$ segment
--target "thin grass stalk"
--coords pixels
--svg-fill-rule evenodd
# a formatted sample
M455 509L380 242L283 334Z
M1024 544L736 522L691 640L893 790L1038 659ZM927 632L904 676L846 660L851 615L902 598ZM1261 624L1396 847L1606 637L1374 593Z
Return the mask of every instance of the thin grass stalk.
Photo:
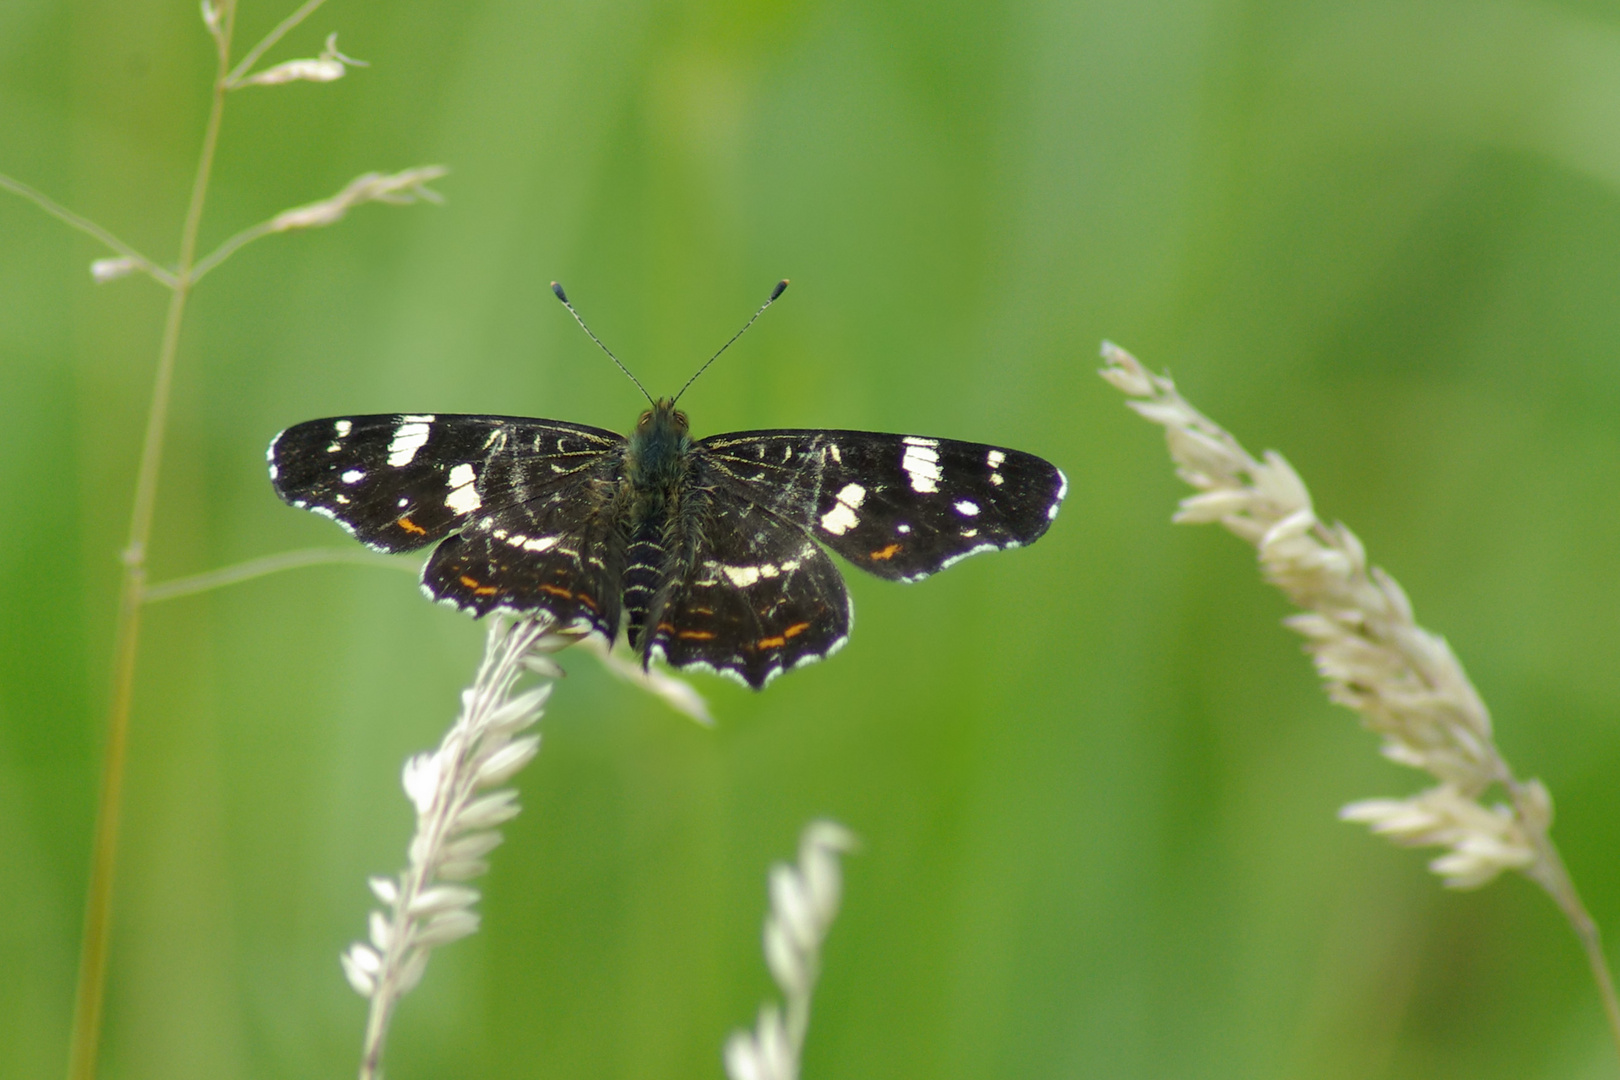
M128 540L122 556L124 571L114 635L114 665L104 761L96 814L67 1076L71 1080L95 1080L104 1002L113 887L116 868L124 779L148 547L154 514L178 344L191 285L190 273L222 120L236 7L234 0L225 0L215 34L217 65L209 113L180 239L178 265L174 275L138 467Z
M98 224L68 209L32 187L7 175L0 175L0 187L33 202L51 216L99 241L115 251L134 268L145 272L166 287L172 288L175 283L174 275L154 263L131 246Z
M143 591L143 603L150 604L198 594L297 568L342 563L391 569L419 576L421 568L418 560L407 558L391 557L368 550L351 548L307 548L292 550L241 562L215 570L166 581L145 587Z

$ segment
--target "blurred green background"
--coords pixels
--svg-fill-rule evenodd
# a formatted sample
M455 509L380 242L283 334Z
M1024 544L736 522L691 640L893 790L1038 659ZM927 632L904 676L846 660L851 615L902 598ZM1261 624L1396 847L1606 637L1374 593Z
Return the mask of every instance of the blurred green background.
M334 0L269 57L313 56L327 32L372 65L334 84L244 90L229 101L203 246L370 171L447 163L444 207L363 207L337 227L261 241L201 285L184 331L152 557L154 581L346 537L273 498L262 456L277 429L317 415L402 410L510 412L627 428L641 399L546 293L553 277L654 392L672 392L785 275L795 288L685 399L698 434L765 426L865 427L1006 443L1047 456L1069 473L1070 498L1046 540L906 588L851 574L859 624L844 653L755 694L700 675L720 724L705 731L575 655L542 726L546 741L485 887L485 931L442 952L396 1019L390 1076L720 1077L720 1044L772 991L757 949L766 871L812 815L832 815L862 835L815 1007L805 1077L1614 1077L1620 1069L1580 955L1550 902L1518 877L1469 895L1443 893L1423 862L1333 818L1341 803L1420 786L1322 695L1244 545L1218 530L1172 528L1175 482L1159 436L1093 374L1099 338L1121 341L1252 446L1279 448L1452 642L1491 705L1510 761L1547 782L1561 810L1555 834L1600 924L1620 935L1620 5L1613 2L705 2L694 0L360 4ZM331 565L150 608L141 645L102 1075L165 1079L352 1075L365 1008L339 975L337 952L364 931L366 874L395 871L411 824L398 766L440 737L483 644L481 629L387 570ZM15 197L0 198L0 1076L56 1078L63 1069L107 694L118 566L165 296L140 278L95 287L86 266L104 252ZM0 166L170 261L206 109L211 50L191 0L0 3ZM291 7L248 0L237 39L250 44Z

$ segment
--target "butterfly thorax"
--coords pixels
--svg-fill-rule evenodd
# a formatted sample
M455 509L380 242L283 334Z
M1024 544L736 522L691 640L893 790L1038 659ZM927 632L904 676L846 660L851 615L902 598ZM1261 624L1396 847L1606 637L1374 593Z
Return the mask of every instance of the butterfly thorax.
M623 586L623 600L631 645L641 645L649 611L662 607L664 586L680 571L687 544L686 516L689 508L683 507L692 444L686 415L675 409L672 399L661 399L640 417L625 450L625 470L629 507L623 526L627 544Z

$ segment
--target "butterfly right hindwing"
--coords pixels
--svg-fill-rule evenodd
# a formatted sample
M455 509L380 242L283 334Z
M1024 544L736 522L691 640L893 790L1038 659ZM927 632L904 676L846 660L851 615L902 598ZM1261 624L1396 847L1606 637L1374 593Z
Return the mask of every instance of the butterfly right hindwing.
M757 690L781 672L832 653L847 641L852 608L840 571L800 525L785 520L759 505L724 500L707 515L692 567L649 612L648 652L677 667L701 666L738 677Z

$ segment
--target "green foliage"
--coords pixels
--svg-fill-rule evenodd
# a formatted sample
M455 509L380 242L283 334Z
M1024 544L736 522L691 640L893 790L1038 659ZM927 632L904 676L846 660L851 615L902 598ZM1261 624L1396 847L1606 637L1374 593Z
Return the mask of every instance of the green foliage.
M1613 1075L1616 1063L1581 956L1553 907L1524 880L1445 895L1422 861L1333 818L1342 802L1414 788L1321 693L1244 545L1216 531L1171 528L1176 483L1157 437L1093 373L1100 338L1119 340L1253 448L1277 446L1410 592L1423 623L1447 635L1492 708L1506 754L1558 800L1557 838L1598 922L1619 935L1620 492L1620 11L1599 3L566 3L330 4L266 58L314 56L329 32L370 65L334 83L242 89L229 102L201 248L371 171L445 162L444 207L359 208L338 226L261 240L201 283L188 313L151 558L154 582L345 537L271 494L262 451L277 429L318 415L397 410L524 412L627 430L643 400L547 294L553 277L655 395L673 392L785 276L792 292L682 399L697 434L768 425L861 427L1008 443L1049 457L1069 474L1071 495L1047 539L905 588L851 575L859 619L846 650L757 694L706 680L719 727L705 731L572 655L485 892L483 932L442 951L395 1023L390 1076L720 1077L720 1045L770 990L757 950L765 870L813 815L835 817L861 836L817 995L805 1077L1515 1077ZM365 1007L338 971L337 952L363 932L366 874L398 870L411 820L398 765L439 738L480 653L482 631L387 569L306 568L149 608L143 630L116 906L103 1076L344 1076L355 1065ZM165 295L141 277L94 286L87 264L106 253L17 198L0 197L0 972L0 1074L55 1078L65 1062L122 544ZM211 47L190 2L0 3L0 165L164 262L171 260L207 104ZM287 11L250 0L237 39L251 43Z

